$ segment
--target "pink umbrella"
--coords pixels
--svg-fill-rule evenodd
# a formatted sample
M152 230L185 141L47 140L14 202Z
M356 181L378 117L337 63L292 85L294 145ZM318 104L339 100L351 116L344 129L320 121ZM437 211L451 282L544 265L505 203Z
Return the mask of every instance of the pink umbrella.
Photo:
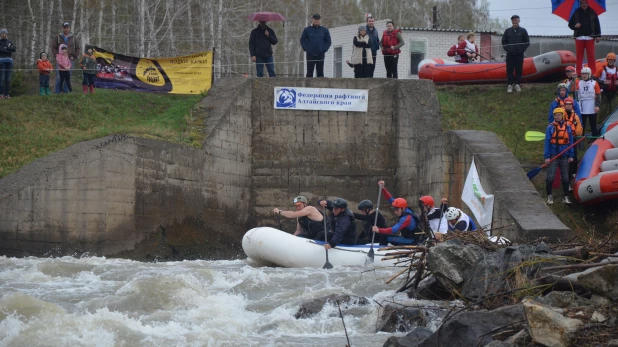
M257 21L285 21L286 19L284 16L279 13L273 12L258 12L252 14L247 17L248 20Z

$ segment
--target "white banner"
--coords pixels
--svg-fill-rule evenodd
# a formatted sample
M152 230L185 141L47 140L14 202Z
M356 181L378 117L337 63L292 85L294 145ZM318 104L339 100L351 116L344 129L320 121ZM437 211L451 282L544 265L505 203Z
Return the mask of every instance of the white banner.
M303 110L322 110L352 112L367 112L368 98L368 90L348 89L317 88L279 87L274 87L274 109L280 109Z
M483 227L487 230L491 229L493 211L494 195L489 195L485 193L481 185L477 170L473 159L471 166L466 179L462 194L462 200L470 209L479 223L479 227Z

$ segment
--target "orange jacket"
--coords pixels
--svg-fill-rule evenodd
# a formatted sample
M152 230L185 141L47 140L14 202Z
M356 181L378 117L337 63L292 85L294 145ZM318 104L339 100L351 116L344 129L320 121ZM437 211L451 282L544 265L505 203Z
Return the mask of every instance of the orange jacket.
M48 75L53 71L53 67L50 61L48 60L42 61L44 60L39 59L37 62L37 65L39 73L44 75Z

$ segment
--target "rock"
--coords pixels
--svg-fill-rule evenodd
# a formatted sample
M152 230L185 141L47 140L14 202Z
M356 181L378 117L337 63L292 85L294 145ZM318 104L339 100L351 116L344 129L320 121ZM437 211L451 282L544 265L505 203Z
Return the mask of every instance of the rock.
M340 304L345 303L357 305L365 305L369 303L369 302L366 298L349 295L341 295L333 294L328 296L316 299L303 303L295 315L295 319L306 318L312 316L316 314L321 311L325 304L327 303L336 305L336 302L339 300Z
M579 274L577 278L580 284L592 292L610 299L613 301L618 301L618 265L606 265L586 270Z
M514 347L514 345L510 343L503 341L493 341L488 344L484 346L487 347Z
M562 292L554 291L549 293L543 297L539 297L535 298L535 301L550 306L560 308L564 308L584 306L589 305L591 302L587 299L579 296L574 293L570 292Z
M432 331L426 328L422 327L416 327L409 333L403 337L391 337L385 342L384 347L416 347L422 341L433 333Z
M607 306L612 304L610 300L605 297L595 294L593 294L590 299L591 304L594 306L598 307Z
M506 306L490 311L485 310L460 313L449 319L435 332L418 345L420 347L449 346L483 346L493 341L492 335L500 332L501 328L508 329L523 329L523 324L525 321L522 305L514 305L512 306Z
M610 341L609 341L607 345L607 347L618 347L618 339L614 339Z
M511 343L513 345L517 347L523 347L530 346L532 342L532 339L529 333L528 333L527 329L522 329L521 331L505 340L505 342Z
M547 244L543 242L541 242L535 247L534 252L537 253L551 253L551 250Z
M578 330L583 324L582 320L568 318L555 311L550 307L530 299L524 299L523 304L530 334L534 342L549 346L569 346L569 340L568 334L572 333Z
M486 252L481 247L474 245L462 245L460 241L455 239L437 245L429 249L427 257L428 270L435 274L441 282L445 279L457 285L463 283L466 277L466 274ZM450 283L441 283L447 287Z
M418 308L404 307L400 305L390 304L380 309L380 313L376 323L377 331L390 332L403 332L412 331L413 328L426 325L426 321L424 313Z
M449 290L444 287L440 281L438 281L435 275L431 274L420 282L418 288L408 291L408 297L417 299L438 300L449 300L453 297Z
M602 323L606 321L607 319L607 317L601 313L600 313L597 311L595 311L592 315L590 321L594 323Z

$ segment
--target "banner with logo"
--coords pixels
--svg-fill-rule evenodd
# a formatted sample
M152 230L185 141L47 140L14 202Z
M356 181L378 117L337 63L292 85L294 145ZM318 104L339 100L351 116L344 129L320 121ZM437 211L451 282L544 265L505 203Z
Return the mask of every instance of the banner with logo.
M302 110L321 110L334 111L357 112L367 112L368 100L368 90L350 89L317 88L279 87L274 87L274 109Z
M187 56L171 58L144 58L132 57L107 51L94 46L94 56L97 62L97 74L95 80L95 87L103 88L168 93L175 94L199 94L210 89L212 78L212 68L213 52L202 52Z
M481 185L480 181L474 160L473 160L465 182L462 194L462 200L470 209L479 223L479 227L483 227L490 230L492 221L493 213L494 195L490 195L486 194Z

